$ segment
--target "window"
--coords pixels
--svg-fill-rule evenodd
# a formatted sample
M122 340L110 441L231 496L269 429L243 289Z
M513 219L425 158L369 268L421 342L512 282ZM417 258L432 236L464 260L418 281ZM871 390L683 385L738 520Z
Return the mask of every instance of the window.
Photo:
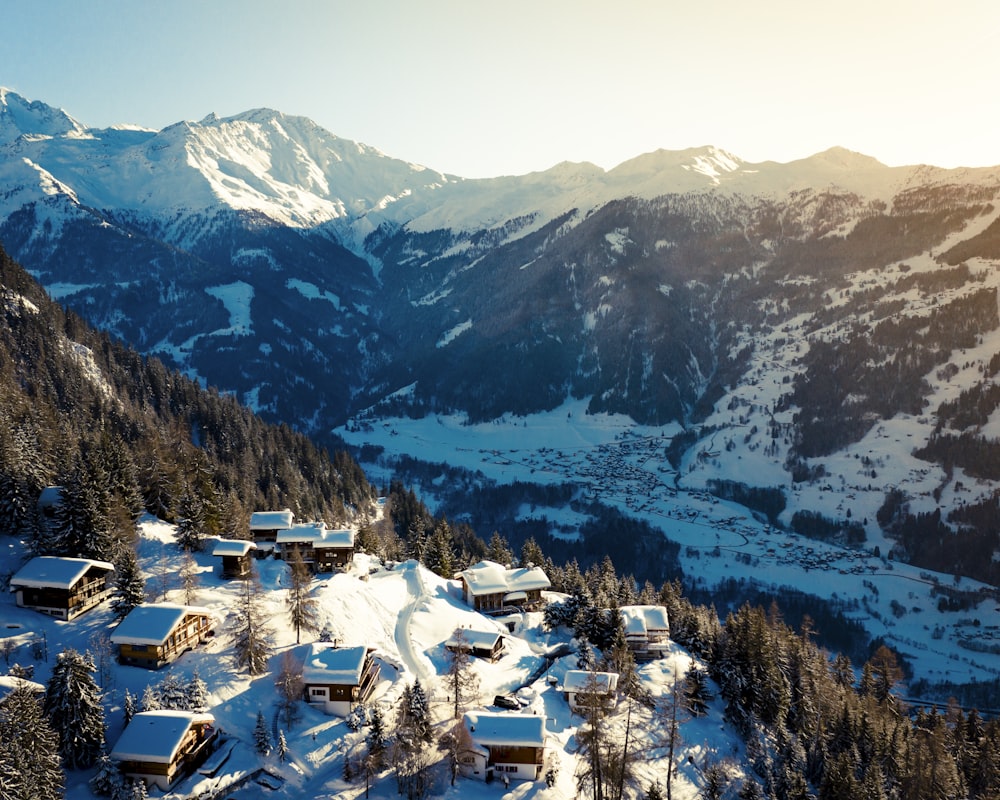
M325 697L327 693L325 688L316 688L314 687L309 690L312 697Z

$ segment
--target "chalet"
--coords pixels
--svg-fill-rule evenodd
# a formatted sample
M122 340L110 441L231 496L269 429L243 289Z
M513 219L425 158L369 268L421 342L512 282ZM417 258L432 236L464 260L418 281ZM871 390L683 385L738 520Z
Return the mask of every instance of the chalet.
M302 670L305 700L326 713L339 716L347 716L357 704L366 702L372 694L379 679L380 667L372 657L373 650L364 646L348 647L338 647L330 643L317 642L310 645Z
M276 538L277 556L287 561L294 548L298 549L304 561L316 572L331 572L350 563L354 554L355 533L351 529L328 530L323 521L292 525L290 528L278 531Z
M490 776L533 781L539 778L543 767L545 742L544 725L545 717L532 715L469 711L465 714L463 720L466 744L459 754L459 769L464 776L485 780Z
M669 624L667 612L664 606L644 605L620 606L620 612L623 618L627 643L637 661L646 661L663 657L669 648Z
M209 610L205 608L167 603L151 604L147 603L136 607L127 615L112 633L110 639L119 649L119 663L157 669L175 660L186 651L197 646L213 634L213 619Z
M578 713L601 704L608 711L613 709L617 701L617 687L619 675L613 672L594 672L587 670L568 670L563 680L562 690L571 710Z
M286 509L281 511L267 511L255 512L251 514L249 526L251 535L255 544L268 543L273 544L276 540L279 531L290 528L293 523L294 516L292 510ZM264 551L271 548L260 548Z
M115 567L107 562L89 559L40 556L30 559L10 580L10 590L16 593L16 606L32 609L63 620L71 620L100 603L111 595L113 588L109 579Z
M492 561L484 560L460 573L465 602L476 610L485 613L499 613L516 608L531 610L538 607L542 603L541 592L551 586L550 582L541 567L526 567L510 569Z
M236 578L240 579L247 578L251 572L251 551L257 548L252 541L244 540L218 539L213 549L212 555L221 559L221 578Z
M123 774L131 778L143 780L146 784L167 791L176 780L193 772L214 750L218 740L218 731L212 714L175 710L159 710L136 713L126 727L109 756L118 763Z
M494 631L484 631L459 628L445 643L445 649L451 652L465 651L476 657L486 659L494 662L502 656L504 648L504 637L501 633Z
M36 698L41 699L44 697L46 689L44 685L31 680L10 675L0 676L0 705L3 705L7 698L15 689L22 688L27 688Z

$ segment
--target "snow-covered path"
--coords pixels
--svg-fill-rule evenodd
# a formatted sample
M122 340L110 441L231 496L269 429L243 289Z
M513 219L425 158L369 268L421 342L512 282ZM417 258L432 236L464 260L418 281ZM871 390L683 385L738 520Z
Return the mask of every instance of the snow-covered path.
M430 686L436 672L427 658L422 655L414 644L411 629L412 620L415 612L426 602L427 592L420 574L417 562L409 562L403 566L408 591L411 598L399 615L395 630L395 640L400 657L404 664L424 686Z

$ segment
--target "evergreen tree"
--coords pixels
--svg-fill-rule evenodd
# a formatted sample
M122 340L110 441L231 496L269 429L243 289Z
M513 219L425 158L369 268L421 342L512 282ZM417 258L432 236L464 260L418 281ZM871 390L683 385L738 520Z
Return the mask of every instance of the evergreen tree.
M508 567L512 565L514 556L509 543L498 531L494 531L488 543L486 556L488 560Z
M541 549L533 537L529 537L523 544L521 549L519 562L521 567L537 566L544 567L546 563L546 559Z
M175 673L168 673L153 689L155 694L158 708L165 710L188 710L187 701L188 703L187 687Z
M289 560L290 576L290 584L286 598L286 606L288 610L291 623L296 632L296 644L301 643L301 631L314 632L319 628L318 605L317 600L310 593L312 574L308 566L304 561L297 545L293 549Z
M185 688L186 709L191 711L200 712L205 711L209 705L209 695L206 683L201 677L198 669L196 667L192 672L191 677Z
M134 550L130 547L125 546L119 549L115 563L115 570L114 589L111 602L111 607L115 618L119 621L125 618L131 610L145 602L145 581Z
M258 710L254 734L255 749L260 756L266 757L270 754L272 745L266 721L262 711Z
M197 605L197 589L199 581L198 576L198 566L190 550L185 549L180 570L182 596L184 605Z
M388 745L388 738L382 713L379 706L374 705L371 712L369 730L366 737L366 741L368 752L368 759L376 773L381 769Z
M82 655L71 648L59 654L46 688L44 711L60 738L59 751L65 765L71 769L87 768L95 764L103 749L106 729L100 690L93 678L94 665L88 655Z
M267 663L272 651L271 638L272 634L261 606L258 581L255 569L243 582L243 587L236 612L234 626L232 632L234 659L237 668L246 668L251 676L263 674L267 668Z
M426 567L439 576L450 579L456 571L456 559L452 537L451 527L446 520L441 520L435 526L424 548L422 560Z
M685 675L684 688L684 707L687 712L696 717L704 716L707 712L708 704L712 696L707 684L708 678L705 671L696 666L692 666Z
M0 706L0 784L3 800L59 800L63 797L64 775L60 765L58 737L31 690L25 685L15 687Z
M155 690L151 684L147 684L144 689L140 703L140 707L142 712L159 710L162 708Z
M283 730L279 729L276 750L279 761L283 763L287 757L288 749L287 741Z
M115 800L123 796L125 784L118 763L112 760L106 751L102 751L97 763L97 771L89 782L90 789L98 796L110 797Z
M127 726L133 717L138 711L138 702L136 697L126 688L124 692L123 701L123 714L125 727Z
M604 800L611 797L611 788L613 784L611 758L612 743L606 725L607 711L602 703L592 702L582 706L585 719L584 724L578 728L576 736L580 758L576 779L578 791L595 800ZM595 674L591 673L583 687L581 694L595 696L600 693L600 687Z
M478 677L472 667L470 649L464 646L466 640L463 629L459 628L452 635L456 645L449 653L449 664L444 680L453 701L454 718L459 717L464 704L478 695Z
M645 795L645 800L664 800L663 794L659 787L658 783L654 782L650 784Z
M184 550L192 552L199 552L204 548L205 532L205 510L201 498L190 486L186 486L179 503L175 535L178 545Z

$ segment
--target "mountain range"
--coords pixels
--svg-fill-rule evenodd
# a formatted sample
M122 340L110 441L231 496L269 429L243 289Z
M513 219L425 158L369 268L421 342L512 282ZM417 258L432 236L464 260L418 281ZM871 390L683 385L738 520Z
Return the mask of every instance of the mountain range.
M305 430L320 440L381 420L456 415L470 424L542 414L582 400L586 415L616 414L661 431L670 440L658 456L676 486L712 487L785 524L841 540L891 530L901 557L996 581L997 526L1000 339L997 298L1000 251L1000 168L890 167L839 147L793 163L750 163L714 147L647 153L609 170L569 162L529 175L469 180L403 161L327 132L309 120L266 109L152 129L87 127L58 109L0 89L0 243L58 299L104 330L230 394L268 418ZM840 507L810 508L797 489L845 482L852 475L854 521ZM886 479L887 427L903 421L907 443L890 451L911 467Z

